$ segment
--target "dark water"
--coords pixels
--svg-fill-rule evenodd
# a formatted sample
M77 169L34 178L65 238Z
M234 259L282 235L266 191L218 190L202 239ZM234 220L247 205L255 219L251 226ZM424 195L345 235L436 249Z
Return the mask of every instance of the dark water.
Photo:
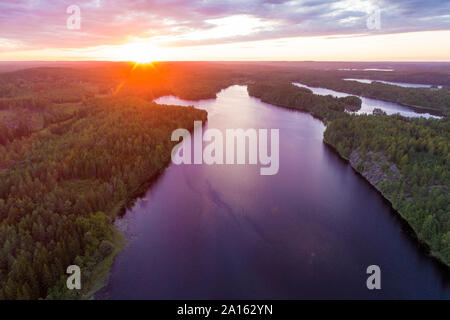
M147 193L117 224L129 239L128 245L117 257L113 266L109 284L96 295L97 299L260 299L339 298L450 298L449 275L420 249L385 200L362 178L322 142L324 125L307 114L291 111L266 104L248 96L245 86L233 86L219 93L217 100L188 102L172 97L161 98L158 102L165 104L194 104L209 111L207 128L280 128L280 169L276 176L259 176L259 165L171 165ZM366 267L374 263L381 267L381 291L371 291L366 288Z

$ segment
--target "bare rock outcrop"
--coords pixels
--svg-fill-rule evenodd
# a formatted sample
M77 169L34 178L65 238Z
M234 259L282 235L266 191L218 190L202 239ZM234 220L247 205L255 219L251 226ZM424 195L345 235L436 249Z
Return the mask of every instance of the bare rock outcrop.
M390 162L384 154L380 152L368 152L363 158L357 150L353 150L349 157L349 161L352 167L356 170L373 185L379 190L378 184L384 181L397 181L401 179L401 175L400 171L394 163Z

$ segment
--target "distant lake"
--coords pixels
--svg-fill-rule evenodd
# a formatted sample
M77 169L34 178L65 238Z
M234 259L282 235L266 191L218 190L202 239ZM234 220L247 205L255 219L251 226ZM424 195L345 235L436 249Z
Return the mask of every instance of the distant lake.
M389 69L371 68L358 69L356 68L341 68L336 70L343 71L374 71L391 72L395 70L393 69Z
M431 88L432 86L433 85L425 84L403 83L404 82L394 82L378 80L366 79L361 79L347 78L342 80L353 81L369 84L373 82L377 82L404 87L419 88ZM442 86L437 86L438 88L442 88Z
M435 118L439 118L438 116L432 115L428 113L417 113L412 109L401 105L396 103L389 102L358 96L362 101L361 109L356 112L358 114L371 114L375 108L379 108L388 114L388 115L398 113L406 117L423 117L427 118L431 117ZM346 93L318 87L312 87L299 83L292 83L297 86L310 89L314 94L321 95L331 95L337 97L343 97L351 95L351 94Z
M115 260L108 285L94 296L98 299L288 299L315 298L445 298L450 299L449 273L419 248L403 223L382 196L333 151L322 142L325 125L309 114L276 107L249 96L245 86L232 86L218 93L216 100L188 101L169 96L160 98L156 102L162 104L193 105L208 111L208 121L205 127L223 130L230 128L280 128L280 170L276 176L259 176L259 165L170 165L143 197L121 218L116 220L116 226L127 236L128 244ZM381 266L381 291L369 291L366 286L366 268L374 263Z

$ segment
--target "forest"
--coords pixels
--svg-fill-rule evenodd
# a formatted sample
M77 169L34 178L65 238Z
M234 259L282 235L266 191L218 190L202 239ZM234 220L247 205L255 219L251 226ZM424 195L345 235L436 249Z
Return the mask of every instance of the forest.
M273 81L267 81L263 82L257 82L247 85L249 95L253 96L260 99L264 102L280 106L307 112L320 119L325 121L337 118L345 115L344 110L358 111L361 106L361 99L357 97L353 96L338 98L331 96L321 96L313 94L311 90L298 87L290 83Z
M446 114L447 116L450 112L450 91L445 88L440 89L434 88L410 88L377 82L376 81L369 84L344 80L332 73L326 72L306 72L296 76L295 81L305 84L312 87L321 87L351 94L400 104L414 108L419 112L434 112L438 115Z
M6 144L1 150L3 164L10 166L0 174L0 299L67 298L68 292L65 288L65 267L74 263L84 268L83 277L89 278L98 263L114 251L114 231L112 221L122 208L132 201L146 183L161 172L168 163L173 144L170 140L171 131L180 127L192 129L194 120L206 120L206 112L192 108L159 106L135 97L108 97L89 100L86 107L69 119L50 125L44 129Z

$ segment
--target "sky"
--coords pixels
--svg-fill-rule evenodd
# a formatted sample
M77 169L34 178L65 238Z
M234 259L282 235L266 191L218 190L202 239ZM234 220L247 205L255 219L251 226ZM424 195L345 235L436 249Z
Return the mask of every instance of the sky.
M245 1L223 0L45 0L0 0L0 60L8 61L27 60L113 60L140 61L185 60L294 60L339 61L450 61L450 0L398 0L394 1L376 0L301 0L297 1L271 0L249 0Z

